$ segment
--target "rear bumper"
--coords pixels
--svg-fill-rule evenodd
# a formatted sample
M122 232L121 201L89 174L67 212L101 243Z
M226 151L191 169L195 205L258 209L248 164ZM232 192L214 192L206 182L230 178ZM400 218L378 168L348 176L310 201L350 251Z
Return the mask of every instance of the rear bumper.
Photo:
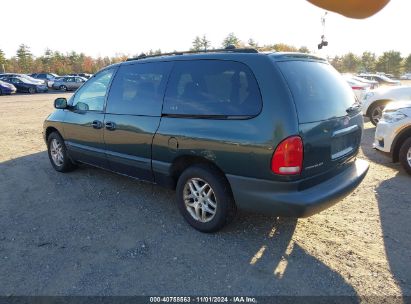
M271 181L227 175L238 208L250 211L280 216L305 217L315 214L331 206L351 193L361 182L367 174L369 166L368 162L361 160L356 160L341 172L335 176L321 183L309 188L300 191L296 189L298 187L290 187L289 183Z

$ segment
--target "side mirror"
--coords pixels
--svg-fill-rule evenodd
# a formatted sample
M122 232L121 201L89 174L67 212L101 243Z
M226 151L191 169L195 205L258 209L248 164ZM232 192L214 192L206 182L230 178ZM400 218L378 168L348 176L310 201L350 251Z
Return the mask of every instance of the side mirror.
M57 109L67 109L67 99L65 98L59 98L55 99L54 103L54 107Z

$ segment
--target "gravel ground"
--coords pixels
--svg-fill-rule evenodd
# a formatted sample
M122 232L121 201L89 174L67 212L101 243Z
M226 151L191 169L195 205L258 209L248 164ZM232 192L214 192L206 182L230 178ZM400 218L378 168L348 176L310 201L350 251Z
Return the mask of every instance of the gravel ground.
M360 298L368 296L411 296L411 238L409 234L411 226L411 179L399 166L371 148L375 128L367 122L359 157L370 161L371 167L367 177L354 193L330 209L306 219L288 219L241 213L233 223L217 234L202 234L189 227L179 214L174 202L174 192L152 185L86 166L67 174L56 173L49 163L42 137L42 122L51 110L55 94L1 96L0 99L0 281L0 295L254 295L352 295Z

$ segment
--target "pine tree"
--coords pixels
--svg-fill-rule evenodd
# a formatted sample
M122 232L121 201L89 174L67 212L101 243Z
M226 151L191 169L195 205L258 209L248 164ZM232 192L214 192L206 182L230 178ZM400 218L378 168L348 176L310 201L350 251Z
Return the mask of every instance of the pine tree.
M201 39L201 46L202 50L206 51L210 49L211 45L211 43L207 38L205 34L204 34L202 38Z
M196 51L200 51L202 48L202 39L198 36L196 36L192 43L192 47L191 50Z
M240 43L240 39L236 37L234 33L229 33L229 35L223 40L222 47L225 48L232 45L237 47Z
M5 66L6 60L4 52L0 49L0 72L4 73L5 71Z
M248 40L248 45L253 48L258 48L258 43L256 42L251 38Z
M30 51L30 48L24 44L20 44L19 48L17 51L17 58L19 67L21 72L25 73L29 73L31 69L33 61L33 56Z

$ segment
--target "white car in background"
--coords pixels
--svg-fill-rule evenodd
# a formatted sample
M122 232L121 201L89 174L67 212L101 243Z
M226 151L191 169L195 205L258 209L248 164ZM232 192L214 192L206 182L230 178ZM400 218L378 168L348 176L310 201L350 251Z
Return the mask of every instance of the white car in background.
M411 73L406 73L399 78L402 80L411 80Z
M369 118L372 123L376 125L381 118L383 110L388 103L394 101L411 100L411 86L399 86L397 87L385 87L374 90L369 92L365 94L364 98L360 101L363 115Z
M343 75L345 79L352 89L356 96L359 101L361 101L369 90L371 89L371 85L367 83L361 82L354 79L353 78L352 76L347 75Z
M411 175L411 100L408 101L391 103L386 106L381 119L377 125L375 136L375 140L373 145L376 149L389 154L394 162L398 162L399 161L407 173Z

